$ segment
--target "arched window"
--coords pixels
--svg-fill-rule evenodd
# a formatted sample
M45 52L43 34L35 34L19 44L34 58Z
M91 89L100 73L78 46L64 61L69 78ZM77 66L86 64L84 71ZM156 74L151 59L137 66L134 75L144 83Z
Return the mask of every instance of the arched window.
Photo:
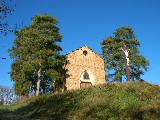
M85 71L83 77L83 79L89 79L89 73L88 75L87 71Z

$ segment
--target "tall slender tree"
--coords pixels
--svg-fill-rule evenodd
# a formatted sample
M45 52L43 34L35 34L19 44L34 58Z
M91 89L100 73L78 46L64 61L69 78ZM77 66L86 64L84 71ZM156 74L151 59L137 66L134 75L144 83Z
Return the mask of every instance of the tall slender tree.
M123 79L126 75L126 79L129 80L139 80L141 79L141 75L143 75L145 71L147 71L149 65L149 61L143 56L141 55L139 50L140 44L135 35L135 33L131 27L121 27L114 32L114 36L110 36L104 40L102 42L102 49L106 67L107 71L107 77L109 81L118 81L122 82Z
M62 37L57 26L58 21L57 20L57 19L51 16L47 15L38 15L40 16L35 16L31 25L27 27L25 27L20 30L15 32L16 36L16 38L14 42L14 45L10 51L11 53L11 57L13 57L15 61L12 66L12 70L11 75L12 78L15 82L15 88L18 93L24 95L28 95L31 89L35 92L36 90L36 95L38 96L39 95L41 91L46 92L47 88L48 90L50 85L51 84L64 79L63 73L66 71L62 68L65 62L65 57L60 54L62 50L61 46L56 43L61 42Z

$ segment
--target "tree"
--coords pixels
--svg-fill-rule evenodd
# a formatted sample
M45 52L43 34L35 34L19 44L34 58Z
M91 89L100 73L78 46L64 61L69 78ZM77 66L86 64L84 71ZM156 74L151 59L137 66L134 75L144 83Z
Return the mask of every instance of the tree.
M11 14L13 10L13 6L9 6L7 1L5 0L0 0L0 33L8 34L6 33L11 30L8 29L8 27L9 25L7 21L6 22L6 18L9 17L7 16Z
M12 14L12 13L14 9L13 10L14 7L10 5L7 5L9 4L7 3L12 1L10 0L7 2L7 0L0 0L0 33L3 35L7 35L8 32L14 32L12 31L14 30L9 28L9 24L7 20L5 19L9 16L8 15ZM7 58L2 57L4 58L0 58L4 60ZM1 45L0 47L1 49Z
M7 87L4 87L0 86L0 105L7 105L16 103L18 101L18 97L15 93L14 90Z
M107 77L109 81L118 81L122 82L123 78L126 76L127 79L128 77L128 80L139 80L141 79L141 75L143 75L145 71L147 71L149 65L149 61L143 56L141 55L139 50L140 44L135 35L135 33L131 27L121 27L114 32L114 37L110 36L101 42L103 54L105 61L105 66L107 70ZM124 54L125 52L129 52L125 54ZM129 54L128 55L128 56L125 55Z
M23 95L27 95L29 94L31 90L35 93L36 91L36 95L39 95L41 91L46 92L49 88L50 90L51 85L51 83L54 88L55 83L63 80L65 76L64 75L65 70L63 68L65 61L65 57L61 55L60 56L60 51L63 51L62 50L61 46L57 44L57 42L61 42L62 37L57 26L58 21L55 18L48 15L40 15L34 17L31 25L27 27L25 27L20 30L15 32L16 36L16 38L14 42L14 45L10 51L11 52L11 56L15 61L12 66L12 70L11 75L12 78L15 82L15 90L18 94Z

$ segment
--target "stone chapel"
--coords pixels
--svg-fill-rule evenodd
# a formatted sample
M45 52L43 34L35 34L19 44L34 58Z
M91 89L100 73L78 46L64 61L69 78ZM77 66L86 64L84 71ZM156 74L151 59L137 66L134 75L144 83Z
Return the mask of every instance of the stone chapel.
M97 85L106 83L106 74L104 65L104 61L103 57L102 57L87 46L83 46L73 51L66 55L68 62L68 64L64 67L68 70L67 73L68 77L66 79L66 89L69 90L73 90L77 89L84 88Z

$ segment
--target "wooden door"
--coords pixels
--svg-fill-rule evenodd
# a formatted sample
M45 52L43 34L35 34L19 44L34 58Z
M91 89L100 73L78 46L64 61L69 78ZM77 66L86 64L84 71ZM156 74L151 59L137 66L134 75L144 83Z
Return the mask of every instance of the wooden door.
M80 88L87 88L92 86L91 82L81 82L80 84Z

